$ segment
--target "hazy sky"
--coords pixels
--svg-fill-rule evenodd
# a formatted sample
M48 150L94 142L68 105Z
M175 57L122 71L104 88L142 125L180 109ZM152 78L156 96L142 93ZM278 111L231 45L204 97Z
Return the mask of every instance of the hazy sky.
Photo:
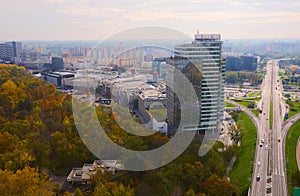
M223 0L149 0L145 1L141 0L30 0L1 0L0 3L1 10L0 17L1 28L0 33L0 40L96 40L103 39L117 32L131 28L136 27L152 25L173 28L192 36L198 30L205 33L221 33L224 39L241 38L300 38L300 0L235 0L231 1Z

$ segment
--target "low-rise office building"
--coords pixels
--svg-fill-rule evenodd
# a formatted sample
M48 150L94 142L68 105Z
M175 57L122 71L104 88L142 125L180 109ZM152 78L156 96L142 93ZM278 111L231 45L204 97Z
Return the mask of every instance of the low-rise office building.
M48 82L56 85L56 87L63 87L65 85L65 81L67 80L75 77L75 74L70 72L42 72L41 75L43 80L48 81Z
M115 160L95 160L93 164L84 164L83 167L79 168L73 168L69 174L67 178L67 182L74 184L89 184L91 181L93 176L98 172L106 173L110 173L111 175L115 175L115 172L119 170L123 170L123 165L119 163Z

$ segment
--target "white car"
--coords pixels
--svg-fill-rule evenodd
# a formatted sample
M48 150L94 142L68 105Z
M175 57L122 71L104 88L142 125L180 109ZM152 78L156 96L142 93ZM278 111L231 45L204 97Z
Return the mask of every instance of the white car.
M260 167L261 164L259 160L257 163L257 167Z

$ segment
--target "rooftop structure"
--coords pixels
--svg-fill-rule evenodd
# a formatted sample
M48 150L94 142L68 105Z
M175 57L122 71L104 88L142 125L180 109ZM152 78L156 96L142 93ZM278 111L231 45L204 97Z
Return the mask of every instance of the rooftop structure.
M201 42L206 41L220 41L221 39L221 35L219 34L199 34L199 33L198 31L196 35L195 33L195 40L198 41L203 41Z
M95 175L97 172L110 173L113 175L115 174L116 170L121 170L123 169L123 165L119 163L115 160L95 160L93 164L84 164L83 167L79 168L73 168L69 174L67 178L67 180L69 183L76 184L86 184L90 183L91 180L93 175Z

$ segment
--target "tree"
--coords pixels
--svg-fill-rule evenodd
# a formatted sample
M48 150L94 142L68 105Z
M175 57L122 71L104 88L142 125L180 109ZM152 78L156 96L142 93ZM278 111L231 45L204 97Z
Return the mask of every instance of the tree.
M229 130L229 135L232 141L237 145L238 145L242 138L242 134L240 130L234 125L232 125L230 126L228 132Z
M33 153L35 157L35 164L38 168L40 171L42 167L48 167L49 163L49 157L51 149L50 145L48 141L43 141L40 137L39 133L35 132L32 132L26 136L26 140L29 151Z
M234 84L236 84L238 79L238 75L237 72L226 72L226 79L225 79L227 83Z
M86 147L77 133L72 130L67 130L69 131L63 132L63 133L58 131L54 132L51 136L52 140L52 152L53 162L55 162L55 167L58 168L62 168L66 167L75 166L79 164L82 164L87 161L94 157L91 153Z
M238 120L238 117L239 113L237 112L233 112L229 115L231 115L233 120L236 121Z
M0 133L0 169L9 169L13 171L17 171L18 169L22 169L25 167L30 165L34 160L34 156L29 151L26 145L25 141L19 139L18 137L7 132L3 132L5 133Z
M250 101L249 103L248 101L247 107L250 108L255 108L255 104L256 105L254 101Z
M292 174L291 178L292 186L297 187L299 187L300 185L300 173L298 170L293 173Z
M0 170L0 185L1 195L4 196L9 196L13 195L26 196L28 195L33 196L49 196L53 195L52 190L52 185L50 182L48 177L43 174L37 172L35 169L31 168L24 168L23 170L19 170L15 173L11 171L7 170L3 171L4 170Z
M80 189L78 188L76 188L75 191L74 196L84 196Z
M183 195L186 196L203 196L207 195L204 193L200 193L196 194L194 190L191 188Z
M92 195L95 196L133 196L135 193L133 188L130 188L128 185L127 187L122 184L123 183L118 184L113 182L109 182L103 183L100 182L96 187Z
M228 180L222 179L219 177L215 175L213 175L208 178L208 179L204 181L203 185L207 190L207 194L208 196L223 195L229 195L233 196L235 195L239 195L239 191L237 187L234 185L230 184L230 183Z

